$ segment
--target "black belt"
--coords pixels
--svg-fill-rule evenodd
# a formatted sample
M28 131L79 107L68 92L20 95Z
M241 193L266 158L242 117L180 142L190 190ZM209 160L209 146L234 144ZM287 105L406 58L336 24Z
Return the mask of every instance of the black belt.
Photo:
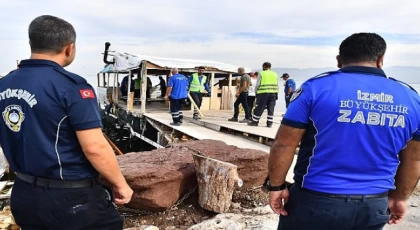
M383 198L388 196L388 192L386 192L378 194L360 195L346 195L334 194L330 194L326 193L318 192L311 190L303 188L299 188L303 191L317 195L332 198L341 199L360 200L368 199Z
M80 188L91 187L94 185L99 183L99 179L98 177L87 179L74 181L66 180L58 180L42 178L24 174L20 173L17 173L17 177L21 180L38 186L43 186L53 188Z

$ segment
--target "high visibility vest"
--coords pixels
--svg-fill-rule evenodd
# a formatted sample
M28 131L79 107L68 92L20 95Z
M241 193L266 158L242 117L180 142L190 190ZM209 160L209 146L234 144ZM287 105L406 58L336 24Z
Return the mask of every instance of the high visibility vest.
M277 93L279 92L278 79L278 75L274 72L270 70L266 70L266 71L259 72L261 76L260 85L257 91L257 94L270 93Z
M204 87L205 82L206 84L207 78L204 74L201 81L201 84L199 78L198 73L194 73L192 76L193 79L192 80L190 86L190 92L203 92L205 88Z

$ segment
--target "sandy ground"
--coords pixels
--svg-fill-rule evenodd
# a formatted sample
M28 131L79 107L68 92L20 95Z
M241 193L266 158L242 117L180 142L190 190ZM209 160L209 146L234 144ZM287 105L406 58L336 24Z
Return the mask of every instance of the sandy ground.
M383 229L386 230L416 230L420 229L420 183L419 183L416 190L415 189L414 193L409 200L408 205L408 209L407 214L404 220L401 224L395 225L388 225Z

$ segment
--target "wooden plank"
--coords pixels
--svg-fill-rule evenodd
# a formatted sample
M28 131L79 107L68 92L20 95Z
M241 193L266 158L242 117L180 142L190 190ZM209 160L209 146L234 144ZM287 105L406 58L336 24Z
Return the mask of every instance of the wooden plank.
M211 74L210 83L211 89L211 93L209 109L212 110L216 108L217 107L213 107L213 102L217 99L217 95L214 88L215 88L214 83L215 74L213 71Z
M0 181L0 192L6 187L7 183L7 181Z

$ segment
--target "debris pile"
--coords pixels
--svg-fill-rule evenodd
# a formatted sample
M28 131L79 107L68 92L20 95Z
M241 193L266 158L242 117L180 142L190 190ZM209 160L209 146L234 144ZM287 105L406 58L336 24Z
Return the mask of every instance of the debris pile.
M122 172L131 188L135 191L131 201L126 207L147 211L156 212L167 210L173 206L181 197L197 187L197 183L196 172L193 159L193 154L198 154L236 165L239 178L243 180L243 188L249 188L262 185L267 174L268 154L262 151L249 149L242 149L235 146L228 145L221 141L209 140L199 140L177 144L169 148L161 149L157 149L152 151L133 153L129 153L118 157L119 164L121 168Z

